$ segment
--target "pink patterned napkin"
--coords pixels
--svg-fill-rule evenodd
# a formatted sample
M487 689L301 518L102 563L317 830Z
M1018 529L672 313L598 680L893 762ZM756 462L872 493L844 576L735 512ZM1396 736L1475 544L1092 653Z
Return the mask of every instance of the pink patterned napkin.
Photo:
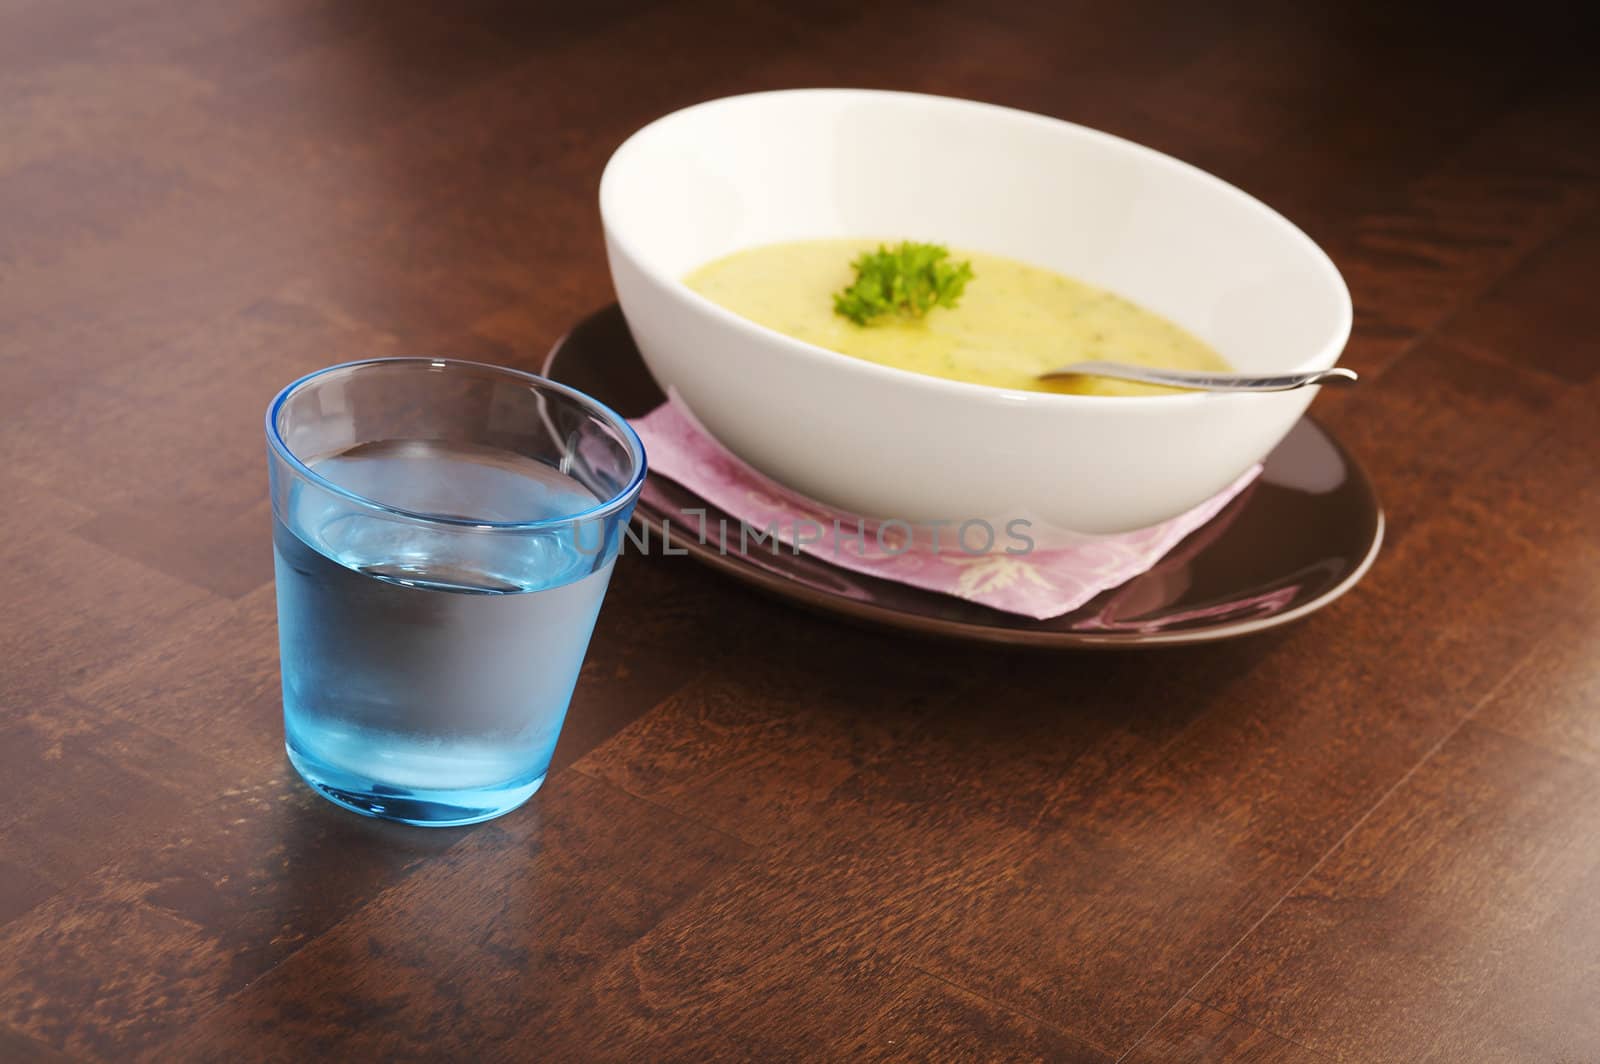
M728 551L804 552L843 568L976 602L993 608L1042 620L1069 612L1099 593L1146 571L1189 534L1211 519L1261 471L1255 466L1219 494L1172 520L1133 532L1099 538L1066 548L1023 550L1025 544L998 531L992 552L984 553L984 529L968 529L965 543L958 541L959 526L945 527L937 544L925 532L914 537L902 522L877 523L831 508L791 491L744 463L710 436L674 398L631 423L645 444L651 471L676 481L728 514L741 525L706 529L706 520L690 511L677 535L692 535Z

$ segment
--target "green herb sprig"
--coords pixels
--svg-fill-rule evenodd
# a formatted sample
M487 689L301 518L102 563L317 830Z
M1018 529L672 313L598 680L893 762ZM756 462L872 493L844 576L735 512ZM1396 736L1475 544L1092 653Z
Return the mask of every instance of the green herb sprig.
M882 316L891 314L910 319L920 319L935 307L954 308L974 275L970 261L950 262L948 248L939 245L904 241L892 248L880 244L876 252L863 252L851 264L857 275L854 283L833 295L835 313L865 327Z

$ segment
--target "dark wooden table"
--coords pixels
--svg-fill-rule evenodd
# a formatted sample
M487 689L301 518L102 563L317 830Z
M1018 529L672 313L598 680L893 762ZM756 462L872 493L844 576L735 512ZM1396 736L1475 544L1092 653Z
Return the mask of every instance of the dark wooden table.
M0 14L0 549L9 576L0 595L0 1059L863 1059L1585 1061L1600 1059L1600 300L1600 98L1584 31L1559 9L1395 14L1378 5L880 4L395 4L365 0L21 1ZM1329 249L1353 288L1358 321L1347 357L1368 383L1318 401L1319 414L1373 470L1391 519L1385 554L1353 594L1292 628L1227 644L1146 654L1003 653L850 628L761 598L680 558L625 558L605 608L550 782L526 809L478 829L426 832L360 820L311 796L283 757L261 412L282 383L329 362L386 353L447 353L532 368L569 324L610 299L594 199L600 167L626 133L669 108L736 91L822 82L962 94L1062 116L1137 139L1206 167L1280 208Z

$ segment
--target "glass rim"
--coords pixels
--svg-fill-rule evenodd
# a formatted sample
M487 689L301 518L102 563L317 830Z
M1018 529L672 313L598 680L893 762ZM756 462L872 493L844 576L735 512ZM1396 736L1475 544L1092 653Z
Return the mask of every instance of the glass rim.
M264 423L269 446L294 472L335 495L381 512L416 522L492 532L526 532L560 527L581 521L603 519L630 504L639 493L647 474L647 456L641 439L626 419L603 403L570 386L523 370L468 360L419 356L403 356L355 360L328 366L304 375L282 388L268 405ZM572 514L529 521L497 521L460 518L414 511L382 502L344 488L316 472L289 448L278 428L278 414L292 396L319 379L336 372L357 370L363 367L402 364L440 369L458 368L483 371L517 380L544 391L553 391L577 403L617 432L634 463L634 475L624 488L589 509Z

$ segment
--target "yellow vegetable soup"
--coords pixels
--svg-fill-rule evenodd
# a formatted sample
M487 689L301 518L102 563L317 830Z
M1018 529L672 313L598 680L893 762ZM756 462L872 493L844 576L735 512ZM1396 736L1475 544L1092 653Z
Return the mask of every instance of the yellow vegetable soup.
M1172 389L1089 377L1040 381L1037 374L1077 361L1103 359L1164 368L1229 372L1232 368L1214 349L1174 323L1108 291L1039 267L985 253L952 250L950 261L970 260L974 273L955 309L936 308L918 320L889 314L863 327L835 313L832 295L854 282L852 262L860 252L876 250L877 241L827 239L775 244L743 250L700 267L684 278L688 287L741 316L786 335L854 357L933 376L1013 389L1116 396L1166 394Z

